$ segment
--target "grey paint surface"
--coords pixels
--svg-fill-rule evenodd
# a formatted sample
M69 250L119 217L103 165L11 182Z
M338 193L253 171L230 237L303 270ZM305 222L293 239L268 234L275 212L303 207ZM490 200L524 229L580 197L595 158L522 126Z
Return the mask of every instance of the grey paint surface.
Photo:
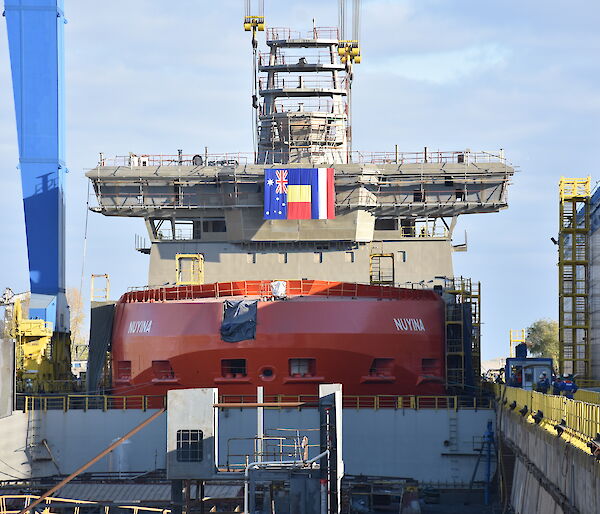
M14 344L12 340L7 338L3 338L0 332L0 418L10 415L12 411L14 379L14 365L15 361L14 354Z
M197 389L169 390L167 396L167 432L166 436L167 466L167 475L169 479L186 479L199 478L208 479L215 475L218 458L218 448L215 444L215 439L218 435L218 415L213 405L218 402L218 389L213 388L209 389ZM202 459L198 462L182 461L177 458L177 433L181 430L202 430Z
M204 282L209 283L222 281L300 279L370 283L370 254L394 254L394 266L395 284L400 286L406 282L430 281L437 276L453 277L452 255L453 249L450 240L415 239L400 241L379 241L358 245L354 248L328 249L318 250L314 248L304 249L265 249L244 248L227 242L207 243L180 241L164 242L153 244L151 250L148 283L154 285L172 284L176 282L175 254L202 254L204 258Z
M344 461L346 474L364 474L409 477L424 481L457 482L468 482L475 466L477 441L483 435L488 420L494 417L492 410L464 411L440 410L344 409L343 417L344 437ZM31 454L42 451L40 444L45 437L62 474L70 472L94 457L117 437L125 433L151 415L154 411L125 410L121 411L56 411L28 413L16 412L11 416L0 419L0 457L9 467L0 461L0 471L6 474L25 476L42 476L56 473L56 466L49 460L31 462ZM156 420L133 437L127 447L128 468L133 471L145 471L166 467L166 415ZM219 464L225 466L228 454L227 443L232 438L254 437L256 433L256 412L252 409L222 409L219 413ZM317 409L265 409L266 435L281 433L274 429L283 428L304 429L312 444L318 444L318 432L307 431L318 427L319 419ZM250 452L253 444L249 441L231 440L230 453L242 454ZM451 451L444 443L454 437L449 428L450 419L455 416L457 420L456 444ZM90 468L90 471L109 471L110 458L106 457ZM229 463L245 461L243 457L231 457ZM316 455L317 448L311 448L311 457Z

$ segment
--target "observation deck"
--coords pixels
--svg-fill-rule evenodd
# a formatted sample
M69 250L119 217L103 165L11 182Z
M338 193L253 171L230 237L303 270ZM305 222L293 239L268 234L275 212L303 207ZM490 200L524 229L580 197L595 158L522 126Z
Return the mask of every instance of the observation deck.
M363 211L374 217L453 217L461 214L494 212L507 207L507 187L514 171L501 152L471 152L466 150L450 152L386 152L374 153L352 152L352 163L335 165L336 219L327 221L328 226L338 224L348 214ZM254 154L159 155L135 154L108 159L103 156L95 168L87 172L96 193L98 206L93 209L106 215L147 217L219 215L230 214L245 218L244 225L256 233L263 226L276 226L282 221L262 219L264 170L282 165L253 165ZM300 164L287 164L286 168L307 166Z

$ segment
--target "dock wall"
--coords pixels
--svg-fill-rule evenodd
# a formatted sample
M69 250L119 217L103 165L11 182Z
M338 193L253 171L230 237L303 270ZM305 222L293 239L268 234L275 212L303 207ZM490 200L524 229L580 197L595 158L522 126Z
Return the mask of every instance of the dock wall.
M600 465L595 458L546 430L528 421L517 412L511 412L501 406L498 415L502 417L498 423L504 446L516 456L512 486L511 503L516 514L530 514L540 512L552 514L572 513L597 514L600 503Z

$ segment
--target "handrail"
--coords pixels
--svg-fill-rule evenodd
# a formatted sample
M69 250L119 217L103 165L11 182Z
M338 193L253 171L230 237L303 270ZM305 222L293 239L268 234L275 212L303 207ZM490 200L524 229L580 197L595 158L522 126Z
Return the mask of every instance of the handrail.
M600 430L600 405L556 395L546 394L494 383L493 387L502 407L518 413L529 421L537 423L552 430L555 434L564 432L584 443L596 438ZM585 451L589 451L585 445L577 444L577 446ZM534 416L541 412L541 417L536 421ZM558 432L554 427L560 425Z
M109 514L113 512L122 514L125 511L131 511L132 514L147 513L153 513L170 514L171 510L152 507L146 507L138 505L133 506L123 505L105 505L101 502L55 497L48 497L43 500L44 512L53 513L52 507L56 507L58 512L64 512L64 508L73 509L75 514L80 512L79 506L104 506L104 514ZM0 495L0 514L15 514L19 513L21 509L17 510L10 509L15 503L20 502L26 507L39 498L39 496L28 494L8 494L6 495Z
M119 303L139 303L190 300L205 298L214 298L236 296L247 296L272 297L271 285L272 281L256 280L250 281L221 282L208 284L173 286L145 286L137 288L132 288L120 298ZM287 297L302 296L353 297L384 299L403 299L426 300L437 296L433 291L386 286L339 282L311 280L287 280Z
M21 409L25 412L34 411L59 410L67 411L72 410L101 410L105 411L110 410L140 410L145 411L151 409L160 409L166 407L166 397L163 395L87 395L83 394L45 395L27 395L19 394L17 397L17 408Z
M36 395L17 395L17 406L25 412L34 411L61 410L65 411L76 410L149 410L166 408L166 396L162 395ZM419 396L415 395L343 395L343 407L355 409L411 409L416 410L427 409L450 410L467 409L472 410L492 408L492 399L488 397L433 395ZM318 404L318 395L264 395L263 403L273 403L272 409L287 408L290 403L304 404L295 408L315 408ZM232 404L257 403L257 395L220 395L219 404ZM280 408L275 404L281 404Z
M461 164L498 162L508 164L503 150L487 151L469 151L465 150L445 151L424 149L418 152L371 152L355 151L351 152L349 162L360 164L366 163L377 164L447 164L452 163ZM200 152L196 154L170 155L166 154L132 154L125 156L117 156L110 158L101 154L97 167L112 166L134 166L138 167L151 166L195 166L194 159L200 157L202 162L197 166L235 166L251 164L255 162L255 154L248 152L209 154ZM285 157L285 151L280 154Z

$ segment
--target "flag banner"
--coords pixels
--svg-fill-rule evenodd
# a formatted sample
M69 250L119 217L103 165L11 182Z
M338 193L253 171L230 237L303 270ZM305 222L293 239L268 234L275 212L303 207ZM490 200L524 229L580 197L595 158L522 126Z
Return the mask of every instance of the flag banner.
M289 169L265 169L264 202L264 219L331 219L335 218L334 168L291 168Z

